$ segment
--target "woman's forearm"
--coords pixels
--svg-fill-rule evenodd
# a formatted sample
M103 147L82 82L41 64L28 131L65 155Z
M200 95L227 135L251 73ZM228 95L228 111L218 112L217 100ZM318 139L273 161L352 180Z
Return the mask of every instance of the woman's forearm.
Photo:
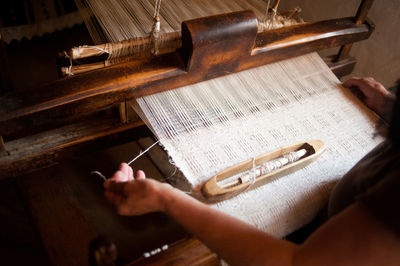
M168 186L161 194L164 205L163 210L178 222L188 231L193 234L230 264L235 265L258 265L263 264L278 265L290 265L297 246L289 242L275 238L239 220L211 208L190 197L184 193Z

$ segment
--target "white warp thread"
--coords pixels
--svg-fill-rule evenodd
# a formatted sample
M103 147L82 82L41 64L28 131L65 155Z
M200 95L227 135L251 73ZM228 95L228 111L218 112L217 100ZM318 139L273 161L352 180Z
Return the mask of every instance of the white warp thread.
M155 25L154 20L156 16L161 20L156 25L160 27L159 33L176 32L181 30L181 22L196 18L244 10L252 10L257 17L260 23L259 27L264 30L296 24L303 20L286 17L286 18L275 14L272 16L266 12L268 6L266 2L262 0L167 0L162 2L151 0L76 0L76 4L81 12L92 38L96 44L104 42L117 42L130 39L136 37L145 37L150 33Z
M80 10L82 10L89 31L96 42L100 42L98 35L104 35L108 41L116 42L129 39L135 37L142 37L149 34L154 23L154 17L157 1L149 0L76 0L77 4ZM200 0L168 0L162 2L159 12L161 26L160 33L177 31L181 31L181 22L190 19L231 12L243 10L253 10L262 22L266 5L262 0ZM93 23L91 15L95 16L98 23ZM89 11L89 15L85 14Z
M341 87L339 81L317 54L313 53L212 80L141 98L137 101L160 142L190 183L194 186L200 185L220 171L230 166L283 146L310 139L320 139L326 143L327 149L315 162L296 172L267 184L211 206L236 217L276 236L282 237L310 221L325 204L333 183L343 176L359 159L375 146L382 141L381 137L373 138L377 117L361 103L347 90Z

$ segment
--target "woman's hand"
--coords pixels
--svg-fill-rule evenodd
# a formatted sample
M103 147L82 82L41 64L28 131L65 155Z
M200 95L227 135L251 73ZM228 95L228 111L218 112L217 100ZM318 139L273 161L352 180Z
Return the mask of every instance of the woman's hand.
M390 116L392 108L394 101L394 96L380 83L371 78L372 77L362 78L353 77L343 83L343 86L349 89L362 101L371 109L381 116L381 117L387 121L390 121Z
M118 213L122 215L139 215L151 212L164 211L165 207L165 199L163 198L172 187L167 184L161 183L151 179L146 179L145 173L141 170L136 171L136 177L134 176L132 168L125 163L121 163L119 170L115 172L113 176L104 183L105 192L105 196L116 208Z

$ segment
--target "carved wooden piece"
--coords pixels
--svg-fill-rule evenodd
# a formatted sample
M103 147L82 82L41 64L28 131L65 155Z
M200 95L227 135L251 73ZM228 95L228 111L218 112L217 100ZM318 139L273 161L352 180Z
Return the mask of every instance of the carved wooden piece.
M216 16L212 16L193 20L182 23L182 47L181 54L186 66L187 73L195 73L196 76L201 77L201 80L206 80L243 70L240 65L244 61L248 58L251 53L257 35L258 25L257 19L252 11L243 11Z
M232 14L226 18L236 22L236 16L246 20L238 24L239 30L246 29L242 32L250 35L235 34L235 23L226 23L225 36L235 44L231 49L223 39L219 48L217 43L211 43L213 33L217 39L219 32L206 22L219 20L215 17L184 22L186 28L191 29L184 32L183 40L194 40L193 51L187 50L190 46L187 41L180 53L176 52L126 63L79 75L65 78L23 94L15 93L0 97L0 135L8 135L23 130L27 127L40 127L46 123L54 123L60 120L83 113L101 109L122 101L184 86L219 76L236 72L295 56L330 47L334 47L368 38L374 26L367 24L355 25L352 18L340 19L311 23L273 30L257 35L256 44L250 53L248 48L239 52L238 47L247 47L255 37L253 27L255 16L246 11ZM200 66L196 67L191 60L202 60L202 56L211 60L208 65L203 59ZM207 55L210 51L205 45L218 49L219 53L213 53L213 58ZM223 66L222 62L226 58L231 66ZM187 55L193 54L189 62ZM215 73L208 69L214 69Z
M303 158L264 175L257 177L254 184L247 183L243 183L232 186L222 186L218 185L218 182L235 175L252 169L253 165L253 158L223 170L213 177L203 185L202 190L204 196L211 200L222 200L230 198L240 193L245 190L250 186L253 188L257 187L282 176L287 175L301 168L315 160L325 149L325 144L319 140L309 140L309 141L297 143L259 156L254 159L254 164L257 166L261 164L278 158L290 152L296 151L306 144L311 146L314 150L312 153Z

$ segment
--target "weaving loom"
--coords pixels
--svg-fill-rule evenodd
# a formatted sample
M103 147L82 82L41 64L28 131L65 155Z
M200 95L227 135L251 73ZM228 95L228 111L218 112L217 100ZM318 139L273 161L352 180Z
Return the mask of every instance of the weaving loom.
M312 164L290 175L231 199L216 203L214 207L254 225L278 237L282 237L311 220L324 205L332 185L352 167L364 154L365 149L370 150L383 140L379 137L373 137L377 118L369 111L365 109L351 93L340 87L340 83L317 54L310 54L241 72L233 76L224 77L162 93L139 98L138 103L157 136L175 164L182 172L194 191L219 171L242 161L296 142L309 139L321 139L327 144L327 151ZM179 187L181 180L173 180L173 175L169 180Z
M175 1L171 1L163 8L161 3L160 30L155 41L151 36L154 26L153 5L146 5L147 1L137 1L144 11L139 11L141 28L133 29L134 34L127 32L105 32L107 20L94 19L87 8L103 1L90 1L80 2L96 44L79 48L68 53L67 63L64 67L64 74L75 74L39 88L28 98L16 92L0 97L0 134L6 141L1 150L7 155L0 157L0 168L3 177L13 176L56 162L75 150L98 141L103 143L120 135L118 142L131 141L148 134L144 121L159 141L180 173L170 176L167 181L203 200L200 187L215 174L232 165L275 149L309 139L322 139L326 144L326 150L316 161L300 170L255 188L250 188L234 198L210 204L215 208L230 214L278 237L283 237L310 221L325 204L333 184L369 150L381 141L382 137L373 137L378 118L346 90L342 88L336 76L342 76L351 72L356 61L348 56L352 43L368 38L375 26L364 19L373 1L366 0L362 2L355 18L343 18L327 21L303 23L299 18L293 19L287 28L282 22L278 28L268 22L269 7L264 1L247 1L233 1L232 5L225 6L218 1L211 1L221 8L204 13L191 14L183 18L182 29L179 33L181 19L172 17ZM342 45L339 54L326 64L315 51ZM120 116L98 117L87 122L95 113L117 108ZM81 60L86 52L89 63L78 66L74 60ZM118 48L119 43L129 43L134 46ZM203 8L186 9L183 13L187 14ZM291 19L296 10L284 13ZM106 9L94 8L93 13ZM130 109L133 105L136 111L133 115ZM194 1L183 1L187 6ZM115 6L117 2L105 1ZM23 147L31 147L28 152Z

